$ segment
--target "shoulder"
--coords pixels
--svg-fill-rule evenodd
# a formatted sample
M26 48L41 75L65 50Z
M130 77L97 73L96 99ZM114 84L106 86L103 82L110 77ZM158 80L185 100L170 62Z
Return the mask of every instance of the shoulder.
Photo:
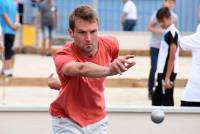
M67 55L65 56L69 55L72 55L72 51L73 53L72 48L72 43L68 43L66 44L62 47L63 48L58 49L54 55L54 57L60 55Z
M117 38L116 38L112 36L103 36L99 37L99 42L100 44L104 44L111 47L114 46L118 46L118 42Z
M115 37L109 36L102 36L104 37L100 37L99 42L99 44L100 48L106 50L106 52L110 53L109 54L112 58L112 60L116 58L118 56L119 50L119 46L118 41Z
M116 43L117 42L117 38L112 36L100 36L99 38L100 40L110 43L108 42L112 43Z
M174 27L172 27L169 29L168 30L164 35L164 38L168 45L171 45L173 43L177 45L178 45L178 41L180 40L180 36L178 30Z
M6 0L0 0L0 7L4 7L8 5L7 4Z
M173 37L178 36L179 38L180 34L179 31L173 24L173 26L170 31Z

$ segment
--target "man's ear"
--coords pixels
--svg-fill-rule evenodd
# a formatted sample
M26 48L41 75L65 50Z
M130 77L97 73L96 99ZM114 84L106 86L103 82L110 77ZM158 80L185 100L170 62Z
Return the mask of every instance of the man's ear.
M69 28L68 31L69 35L73 38L74 37L74 33L73 30Z

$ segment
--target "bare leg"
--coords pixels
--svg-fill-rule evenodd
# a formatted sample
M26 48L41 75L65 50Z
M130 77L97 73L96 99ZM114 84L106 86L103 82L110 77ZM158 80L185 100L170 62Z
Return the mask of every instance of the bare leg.
M51 51L52 43L52 39L49 39L48 42L47 55L51 55Z
M46 50L46 49L45 45L46 47L46 42L45 38L42 39L42 43L41 54L44 55Z

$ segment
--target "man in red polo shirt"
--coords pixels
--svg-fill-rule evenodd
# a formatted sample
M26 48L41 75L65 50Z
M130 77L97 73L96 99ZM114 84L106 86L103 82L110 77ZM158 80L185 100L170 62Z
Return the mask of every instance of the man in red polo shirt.
M54 134L102 134L107 133L107 121L105 109L104 89L104 85L105 77L118 74L121 74L126 71L136 63L127 59L133 58L132 54L122 57L118 58L118 50L119 52L118 41L113 37L108 36L102 37L98 37L98 25L99 21L95 11L89 6L79 6L73 11L69 17L69 29L68 31L70 35L74 40L72 43L69 43L62 48L58 50L54 56L54 60L56 68L57 73L60 81L60 85L59 94L55 101L51 104L50 108L50 112L53 118L53 126ZM59 83L55 84L59 86Z

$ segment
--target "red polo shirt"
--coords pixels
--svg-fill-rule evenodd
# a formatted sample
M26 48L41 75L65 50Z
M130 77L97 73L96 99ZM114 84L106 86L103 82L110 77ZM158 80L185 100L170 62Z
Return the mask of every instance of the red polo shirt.
M105 78L93 78L85 77L79 76L81 77L75 77L65 76L62 71L62 66L72 61L81 62L91 62L103 66L109 66L113 59L117 58L119 49L117 40L114 37L99 37L98 46L98 52L94 57L90 58L85 58L81 57L75 53L75 48L73 45L73 43L65 45L62 49L58 50L54 56L54 60L56 68L59 78L61 82L61 88L58 96L55 101L51 104L50 108L50 112L52 116L61 117L65 117L69 118L78 124L82 127L86 126L93 123L98 122L106 116L105 108L104 89L104 84Z

